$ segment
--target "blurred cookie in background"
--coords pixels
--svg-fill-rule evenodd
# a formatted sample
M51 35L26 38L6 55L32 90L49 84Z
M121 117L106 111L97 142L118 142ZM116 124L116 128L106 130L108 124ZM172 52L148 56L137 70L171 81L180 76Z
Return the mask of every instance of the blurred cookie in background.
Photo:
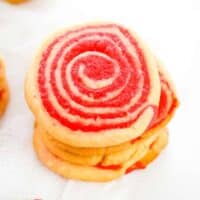
M5 75L5 66L2 59L0 57L0 117L2 116L5 111L6 107L8 103L9 97L9 92L7 83Z
M13 4L19 4L27 1L29 0L4 0L7 2Z

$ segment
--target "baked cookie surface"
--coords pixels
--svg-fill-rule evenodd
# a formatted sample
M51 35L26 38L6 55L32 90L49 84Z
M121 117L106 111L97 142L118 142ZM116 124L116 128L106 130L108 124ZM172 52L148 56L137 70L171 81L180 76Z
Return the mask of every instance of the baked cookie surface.
M121 143L140 136L150 124L155 115L155 111L159 104L160 90L159 73L156 67L156 62L154 58L143 43L136 34L121 26L113 24L94 24L66 29L58 33L53 35L44 43L27 75L25 91L28 104L41 125L59 139L63 141L70 142L72 146L93 147L100 147L120 144Z

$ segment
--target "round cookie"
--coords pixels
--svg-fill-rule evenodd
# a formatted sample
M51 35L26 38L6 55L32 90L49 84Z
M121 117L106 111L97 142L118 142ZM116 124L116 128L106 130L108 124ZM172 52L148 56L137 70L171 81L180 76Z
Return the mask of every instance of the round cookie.
M166 130L163 130L163 132L153 144L149 149L147 146L143 145L143 150L138 152L137 151L133 158L132 156L120 169L105 169L97 167L84 166L72 164L57 157L50 153L43 142L41 135L36 131L35 130L34 137L34 146L37 153L38 157L48 168L62 176L66 178L77 179L87 181L99 181L97 182L104 181L109 181L117 178L137 168L141 168L140 164L139 166L139 160L143 161L144 159L149 161L146 156L150 154L151 156L151 160L150 158L151 162L154 158L153 156L157 156L165 146L167 143L167 138L168 138ZM147 162L145 162L145 164L150 164Z
M148 49L137 35L129 30L119 25L106 23L97 23L65 29L51 36L43 45L28 72L25 85L25 95L28 103L37 120L45 130L55 138L60 141L72 146L83 147L104 147L120 144L138 137L148 128L155 117L159 102L160 92L159 72L156 66L156 61Z
M169 77L165 71L161 68L161 66L160 61L158 65L159 67L160 78L161 84L161 93L159 105L158 109L158 113L151 126L149 130L147 131L154 132L155 132L164 127L165 127L173 116L175 111L178 106L179 103L174 89ZM133 141L129 141L118 145L106 147L104 148L85 148L73 147L57 140L54 138L44 130L42 130L43 135L46 139L47 140L54 144L58 148L69 153L70 153L83 156L95 156L102 155L106 156L105 155L118 152L121 151L129 151L130 148L134 142L140 139L143 135L138 138L134 139ZM37 128L42 129L41 125Z
M9 98L9 94L8 87L5 75L5 67L3 62L1 58L0 59L0 117L2 116L5 111L6 107L8 103Z

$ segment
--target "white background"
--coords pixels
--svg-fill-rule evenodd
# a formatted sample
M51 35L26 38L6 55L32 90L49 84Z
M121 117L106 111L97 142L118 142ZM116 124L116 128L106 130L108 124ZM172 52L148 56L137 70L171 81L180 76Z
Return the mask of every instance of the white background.
M200 119L199 115L200 109L200 97L200 5L199 1L170 0L166 1L158 0L145 1L141 0L69 0L34 0L29 3L18 6L11 6L0 0L0 54L4 57L7 67L7 74L11 91L11 100L6 114L0 122L0 200L29 200L39 198L46 200L68 200L89 199L93 200L106 199L118 200L122 199L127 200L177 200L200 199L200 136L199 129ZM46 169L36 158L32 145L33 116L26 105L23 92L23 85L25 73L33 59L36 51L45 37L50 33L60 28L78 23L95 20L107 20L122 23L138 32L165 64L176 84L181 103L179 110L170 125L170 142L163 154L144 171L138 171L113 182L104 184L86 183L75 181L65 180Z

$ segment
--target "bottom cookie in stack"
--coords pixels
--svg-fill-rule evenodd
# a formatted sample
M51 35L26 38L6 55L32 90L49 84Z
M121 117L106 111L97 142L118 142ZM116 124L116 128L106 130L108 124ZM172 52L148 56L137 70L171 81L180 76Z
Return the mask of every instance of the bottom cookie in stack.
M9 92L7 82L5 76L5 67L3 62L1 58L0 59L0 117L1 117L5 110L8 103L9 96Z
M93 154L92 155L93 148L81 148L83 152L83 155L79 155L81 151L79 147L79 154L75 153L77 149L76 147L70 147L54 139L50 136L38 125L35 126L34 141L34 146L37 153L38 157L48 168L64 177L89 181L109 181L119 177L136 169L140 169L144 168L157 157L162 150L166 145L168 141L168 136L167 129L165 128L158 130L154 130L146 132L143 136L134 141L111 147L103 148L99 148L99 152L95 147ZM86 155L88 151L90 155ZM71 151L74 149L74 152Z

